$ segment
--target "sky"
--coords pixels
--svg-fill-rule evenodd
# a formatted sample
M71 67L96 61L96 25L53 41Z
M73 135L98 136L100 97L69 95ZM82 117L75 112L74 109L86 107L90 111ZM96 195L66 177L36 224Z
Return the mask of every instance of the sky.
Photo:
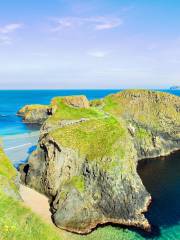
M180 0L174 0L83 0L7 0L5 1L0 1L0 89L97 89L112 88L116 89L129 88L168 88L173 85L180 85Z

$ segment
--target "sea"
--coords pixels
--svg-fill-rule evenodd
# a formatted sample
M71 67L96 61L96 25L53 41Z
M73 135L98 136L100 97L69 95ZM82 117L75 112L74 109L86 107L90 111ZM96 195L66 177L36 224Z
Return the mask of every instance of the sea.
M150 193L152 197L152 203L146 216L152 225L152 233L146 233L138 229L122 227L112 226L105 227L106 231L101 227L93 232L91 237L86 239L96 239L96 233L98 237L99 231L105 231L106 235L105 240L129 240L146 239L169 240L180 240L180 152L176 152L170 156L164 158L152 159L140 162L138 166L138 172L146 188ZM17 111L26 104L49 104L51 99L56 96L77 95L86 95L89 100L100 98L121 91L117 89L109 89L105 90L0 90L0 143L16 168L21 163L26 162L30 153L35 149L38 140L39 130L39 126L33 125L27 125L23 123L21 118L16 115ZM180 90L165 90L160 90L180 97Z

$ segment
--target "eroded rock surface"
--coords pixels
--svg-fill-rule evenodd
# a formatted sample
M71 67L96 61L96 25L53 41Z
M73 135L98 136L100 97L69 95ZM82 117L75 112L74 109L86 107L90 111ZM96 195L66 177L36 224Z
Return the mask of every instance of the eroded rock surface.
M142 90L131 90L116 94L111 95L98 102L98 108L79 108L64 104L63 98L56 98L53 102L56 107L52 116L50 116L42 126L39 141L37 148L30 157L27 165L21 167L21 179L28 185L49 197L52 215L55 224L60 228L79 233L88 233L99 224L108 223L114 223L140 227L144 229L150 229L150 226L143 213L146 211L151 199L136 171L137 163L141 158L158 156L162 154L164 155L180 148L179 136L180 116L180 98L168 94Z
M49 106L43 105L27 105L18 111L17 115L21 116L22 117L24 122L28 123L32 123L41 124L51 115L52 115L52 110Z

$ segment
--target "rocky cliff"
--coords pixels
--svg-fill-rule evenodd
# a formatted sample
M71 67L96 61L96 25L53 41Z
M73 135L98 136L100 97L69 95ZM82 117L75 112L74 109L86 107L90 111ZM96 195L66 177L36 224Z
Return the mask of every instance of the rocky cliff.
M174 151L178 150L180 147L180 98L174 95L162 92L158 92L145 90L127 90L120 93L108 96L103 100L103 110L119 118L124 119L133 139L134 144L138 155L138 159L147 158L152 158L167 155Z
M79 233L88 233L99 224L110 223L121 224L140 227L144 229L150 229L150 226L143 213L146 211L151 199L136 171L137 161L143 158L164 155L180 148L179 136L180 132L180 98L164 93L148 91L129 90L120 93L108 96L101 100L96 100L85 106L81 104L79 106L71 104L62 98L56 98L52 100L51 105L53 109L53 115L48 118L42 126L38 145L36 151L33 152L29 159L28 164L21 166L21 179L28 185L45 194L49 197L52 215L55 224L60 228ZM76 97L70 101L77 102Z
M52 115L52 109L48 106L44 105L40 105L36 104L38 105L27 105L22 108L18 111L17 115L23 118L23 120L25 123L29 123L34 124L32 123L41 124L51 115Z

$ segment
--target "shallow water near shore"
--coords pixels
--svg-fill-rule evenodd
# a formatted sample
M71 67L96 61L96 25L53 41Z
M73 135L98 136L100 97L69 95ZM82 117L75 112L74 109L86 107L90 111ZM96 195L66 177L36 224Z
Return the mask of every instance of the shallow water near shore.
M153 200L149 211L146 215L153 226L153 230L150 235L136 229L122 228L115 226L100 227L92 233L86 236L81 236L69 233L66 233L68 240L68 236L75 240L84 239L89 240L93 239L114 240L135 240L137 239L180 240L180 151L165 158L153 159L140 162L138 167L138 171L144 184L153 197ZM29 153L33 151L38 140L39 131L39 127L34 125L25 125L16 115L17 110L26 104L33 104L38 103L47 105L54 96L75 95L85 94L90 99L101 98L108 94L117 92L119 90L71 90L35 91L31 91L0 91L0 134L3 139L5 151L12 161L15 166L27 160ZM166 91L179 96L180 96L180 91Z

